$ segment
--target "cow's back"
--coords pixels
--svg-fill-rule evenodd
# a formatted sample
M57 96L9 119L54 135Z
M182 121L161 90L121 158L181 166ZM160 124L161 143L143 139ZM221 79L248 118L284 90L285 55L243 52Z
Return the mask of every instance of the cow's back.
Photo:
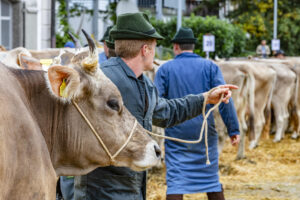
M30 105L28 100L25 96L23 88L12 70L18 71L17 70L7 68L0 64L0 143L0 200L11 199L54 199L54 194L48 194L55 192L55 188L50 188L55 185L56 177L55 172L52 166L49 153L43 136L30 110ZM36 191L33 195L32 191Z

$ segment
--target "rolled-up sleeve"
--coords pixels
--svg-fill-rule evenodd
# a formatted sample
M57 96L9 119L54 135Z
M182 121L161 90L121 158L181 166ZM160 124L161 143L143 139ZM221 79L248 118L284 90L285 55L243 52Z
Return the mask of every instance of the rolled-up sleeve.
M173 126L200 115L202 112L203 105L204 101L204 97L201 93L197 95L188 95L182 98L172 99L170 100L158 97L156 106L154 110L153 117L153 125L154 125L165 128Z

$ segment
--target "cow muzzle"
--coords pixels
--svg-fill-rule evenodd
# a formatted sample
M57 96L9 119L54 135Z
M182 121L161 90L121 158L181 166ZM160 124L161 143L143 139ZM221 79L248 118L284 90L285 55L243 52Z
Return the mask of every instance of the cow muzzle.
M138 161L135 161L133 162L134 166L133 168L136 170L143 170L154 166L158 164L161 159L161 151L159 147L155 141L153 140L151 140L146 146L143 159Z

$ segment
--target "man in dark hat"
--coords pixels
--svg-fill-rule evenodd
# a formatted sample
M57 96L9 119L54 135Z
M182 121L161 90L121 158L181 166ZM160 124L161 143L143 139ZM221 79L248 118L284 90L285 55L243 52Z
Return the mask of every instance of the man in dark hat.
M203 141L197 144L186 144L165 140L165 147L166 177L167 181L167 200L183 200L183 194L196 193L207 193L208 200L223 200L224 196L222 186L219 181L218 168L218 135L215 129L213 115L210 115L208 119L208 134L209 154L210 164L206 164L206 159L205 142ZM196 41L192 29L188 28L181 28L176 34L172 41L174 54L176 55L175 59L168 62L161 66L157 72L155 79L155 84L161 97L168 99L181 98L189 94L197 94L205 92L217 86L225 84L222 74L218 66L212 62L202 58L193 52ZM164 135L175 137L179 137L187 140L198 139L204 116L200 115L183 123L166 129ZM239 141L239 126L235 109L232 100L227 104L221 104L219 108L221 116L226 125L232 144L236 145ZM206 111L213 106L208 105Z
M106 41L109 40L109 33L112 27L113 26L111 26L107 27L107 28L101 40L100 40L103 44L104 51L103 52L99 54L99 64L100 64L107 60L108 59L108 55L109 47L108 49Z
M275 52L275 56L274 54L275 58L281 59L284 59L285 58L285 54L283 50L278 50L276 51Z
M151 70L155 53L156 39L164 39L156 31L145 14L139 13L129 13L118 16L116 27L110 33L115 42L115 51L118 56L110 59L102 64L101 68L105 75L110 78L120 91L124 104L127 108L136 118L139 123L147 130L151 130L153 124L162 127L168 127L177 124L201 114L204 96L208 98L209 103L216 103L219 99L221 94L224 93L226 97L223 101L228 102L231 95L230 88L236 88L236 86L226 85L221 87L209 95L206 93L186 96L185 98L169 100L158 97L156 88L150 80L143 73L144 70ZM116 167L110 166L98 168L85 176L75 177L75 199L104 200L146 200L146 171L137 172L125 167Z

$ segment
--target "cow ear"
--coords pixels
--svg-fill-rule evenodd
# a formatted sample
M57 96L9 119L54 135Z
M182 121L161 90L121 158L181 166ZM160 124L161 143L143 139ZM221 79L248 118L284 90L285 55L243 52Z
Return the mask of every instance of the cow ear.
M42 66L39 60L36 59L32 57L30 57L26 55L21 53L21 54L18 55L19 63L19 64L22 69L31 70L42 70Z
M75 98L77 93L79 92L80 78L79 74L75 69L64 66L59 66L61 65L57 66L51 66L48 70L48 79L50 84L50 88L54 95L61 98L70 99Z

